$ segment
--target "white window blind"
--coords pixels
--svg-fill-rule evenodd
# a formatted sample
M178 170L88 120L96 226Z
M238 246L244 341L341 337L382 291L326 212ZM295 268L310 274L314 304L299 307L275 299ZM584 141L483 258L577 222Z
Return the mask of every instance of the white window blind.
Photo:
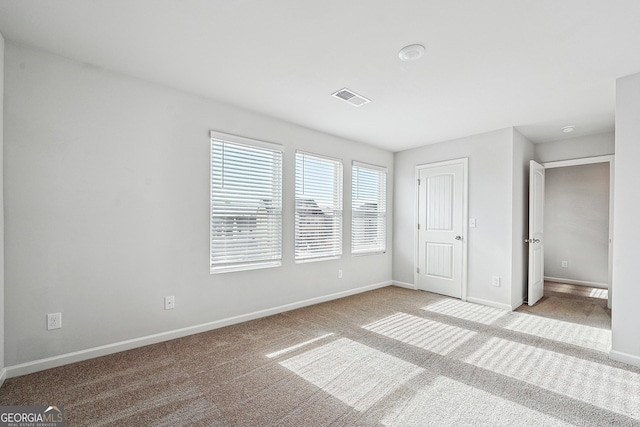
M386 179L387 173L385 168L354 162L352 169L352 254L379 253L386 251Z
M211 237L210 260L212 273L275 266L280 265L282 257L282 150L263 147L269 143L256 142L264 146L251 145L251 140L212 132L211 143L211 218L210 229Z
M301 152L296 152L295 211L295 260L300 261L315 259L338 257L342 255L342 188L343 180L342 163L338 160Z

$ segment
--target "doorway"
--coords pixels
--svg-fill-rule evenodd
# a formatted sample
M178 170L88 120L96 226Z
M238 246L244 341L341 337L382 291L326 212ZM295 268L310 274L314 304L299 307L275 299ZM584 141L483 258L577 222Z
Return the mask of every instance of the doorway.
M566 291L577 295L587 291L602 298L606 290L607 306L611 309L612 245L613 217L613 189L614 155L544 163L545 187L543 200L544 220L544 238L542 244L544 256L544 282L548 285L550 293L561 296L554 287L553 283L563 283L567 285L563 287Z

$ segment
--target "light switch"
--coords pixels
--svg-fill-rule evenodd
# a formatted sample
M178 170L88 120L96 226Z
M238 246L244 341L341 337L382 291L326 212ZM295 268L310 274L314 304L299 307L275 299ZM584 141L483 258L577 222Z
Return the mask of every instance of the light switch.
M469 221L469 227L474 228L476 228L476 218L470 218Z

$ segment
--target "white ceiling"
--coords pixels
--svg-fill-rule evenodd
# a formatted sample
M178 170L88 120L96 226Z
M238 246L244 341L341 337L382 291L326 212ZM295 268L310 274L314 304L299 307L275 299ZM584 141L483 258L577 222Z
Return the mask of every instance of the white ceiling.
M640 0L321 0L0 0L0 31L6 39L21 42L88 63L211 98L342 137L379 146L394 151L512 126L536 143L614 130L615 78L640 72ZM373 101L358 109L329 95L345 86ZM414 63L401 62L397 55L402 46L418 42L426 46L426 57ZM562 134L561 126L576 125L574 134Z

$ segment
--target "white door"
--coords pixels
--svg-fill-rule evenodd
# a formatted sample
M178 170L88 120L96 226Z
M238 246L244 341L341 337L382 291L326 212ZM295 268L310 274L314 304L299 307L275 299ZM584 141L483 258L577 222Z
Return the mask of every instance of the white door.
M463 297L464 254L466 250L465 234L466 228L466 192L465 188L466 176L466 159L451 163L420 167L418 186L418 239L416 281L418 289L459 298Z
M529 203L529 235L525 242L529 247L528 288L528 305L532 306L543 297L544 291L544 246L543 223L544 201L545 173L545 167L531 159L530 164Z

